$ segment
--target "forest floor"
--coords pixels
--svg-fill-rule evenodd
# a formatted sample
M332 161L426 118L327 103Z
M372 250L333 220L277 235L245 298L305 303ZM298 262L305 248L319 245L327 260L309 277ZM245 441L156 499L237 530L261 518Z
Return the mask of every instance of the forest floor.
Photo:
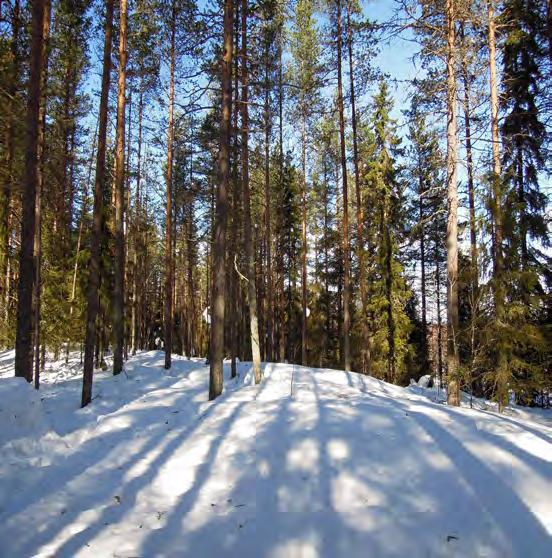
M281 364L265 364L263 383L252 386L250 364L240 363L238 379L226 379L224 394L212 403L207 402L208 370L203 361L175 357L170 372L163 371L163 353L142 353L130 359L123 374L115 378L108 372L96 372L93 403L79 410L81 379L78 358L48 366L40 392L13 376L13 352L0 353L0 557L12 558L42 556L142 557L334 558L341 557L552 557L552 413L510 409L502 417L488 410L491 406L478 402L479 409L451 408L437 401L436 391L398 387L358 374Z

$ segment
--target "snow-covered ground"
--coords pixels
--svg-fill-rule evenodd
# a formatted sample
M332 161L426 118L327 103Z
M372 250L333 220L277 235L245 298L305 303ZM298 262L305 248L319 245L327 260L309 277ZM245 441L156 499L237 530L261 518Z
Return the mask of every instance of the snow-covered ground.
M175 357L171 372L163 371L163 353L149 352L130 359L125 374L96 373L93 403L84 410L78 409L81 385L79 359L49 367L40 392L13 376L13 353L0 353L0 557L13 558L34 556L153 557L376 557L552 557L552 432L549 413L513 409L505 417L482 409L454 409L433 401L437 392L418 388L401 388L352 373L267 363L260 386L251 385L250 365L241 363L237 380L226 379L225 393L214 403L207 402L208 369L202 361Z

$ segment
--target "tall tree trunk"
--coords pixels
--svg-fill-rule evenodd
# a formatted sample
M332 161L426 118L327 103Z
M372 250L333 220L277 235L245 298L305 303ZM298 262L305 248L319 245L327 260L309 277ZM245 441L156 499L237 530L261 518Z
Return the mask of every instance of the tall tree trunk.
M475 196L474 169L471 127L471 82L465 52L463 52L461 62L462 79L464 88L463 105L465 128L465 140L468 194L469 212L470 243L471 265L471 280L473 294L478 290L478 255L476 231ZM460 37L464 43L464 23L460 23Z
M441 277L439 253L437 243L435 243L435 270L436 292L437 332L437 352L439 385L440 389L442 387L443 365L443 348L442 329L441 306Z
M272 241L271 226L271 207L270 162L270 139L271 125L270 102L270 56L268 44L265 47L265 72L264 95L264 131L265 135L264 148L264 179L265 201L265 218L266 224L265 228L266 256L266 298L267 302L266 325L267 344L266 347L266 360L270 362L273 358L274 336L274 318L273 284L272 255L271 245Z
M448 214L446 238L447 252L447 363L448 389L448 405L459 406L460 400L459 357L457 339L459 326L458 275L458 228L457 217L458 203L457 180L457 132L455 56L456 52L455 35L456 9L455 0L446 0L446 26L447 48L446 58L447 74L447 188Z
M216 194L216 215L214 223L213 255L212 262L213 270L212 275L210 360L209 400L213 400L221 394L223 385L224 326L226 279L225 269L226 239L228 204L229 161L232 103L232 73L233 13L234 9L233 0L225 0L224 5L223 57L222 62L222 103L220 137L220 146L218 158L218 186Z
M237 259L239 210L241 197L241 182L238 169L239 149L237 132L238 128L239 106L238 98L239 60L239 37L240 33L239 24L239 5L237 5L234 26L234 86L233 91L234 97L232 134L232 180L233 184L232 197L232 219L231 238L229 250L229 256L230 302L229 339L231 362L231 378L237 377L237 360L239 350L238 335L239 324L238 309L238 293L240 288L238 275L234 263Z
M36 227L34 241L35 275L34 310L34 385L37 390L40 385L40 354L41 332L41 298L42 280L41 276L42 258L42 204L44 176L44 165L45 161L44 148L46 125L46 103L45 92L47 81L47 69L48 47L50 28L51 4L50 0L45 0L43 28L43 59L41 77L41 90L39 112L39 130L37 150L38 166L38 177L36 189L36 202L35 211Z
M4 147L5 162L4 180L0 188L0 275L2 298L5 306L3 314L0 318L4 321L4 328L7 333L9 319L10 297L10 215L11 195L14 183L14 166L16 115L15 102L20 76L20 63L19 46L21 25L19 0L15 0L12 15L12 31L10 44L9 79L6 85L6 111L8 118L5 130L5 143Z
M113 337L114 341L113 362L113 374L117 375L122 371L123 365L124 331L124 279L125 259L124 216L125 194L125 116L126 94L127 33L127 0L120 0L119 70L118 77L117 121L116 134L115 165L115 182L114 186L115 200L115 251L114 274L113 307Z
M343 268L344 272L343 287L343 355L344 367L347 372L351 369L350 342L350 252L349 229L348 202L348 192L347 173L343 95L342 74L342 11L341 0L337 0L337 55L338 77L338 99L340 146L342 179L343 205L343 229L342 233L343 253Z
M422 366L426 369L428 362L427 323L426 278L426 234L424 220L425 216L424 205L425 190L424 180L420 171L419 178L419 211L420 233L420 249L421 271L421 300L422 338L421 342L422 360Z
M494 0L488 0L488 32L491 106L491 133L493 164L492 180L493 192L493 199L492 203L494 228L494 274L493 289L496 320L499 327L503 324L504 317L503 266L503 256L502 249L503 235L502 212L502 186L498 116L499 105L498 96L498 87L496 65L496 25L494 11ZM499 407L499 412L508 402L508 376L506 348L502 336L499 331L496 348L497 354L497 380L496 384Z
M284 172L283 124L283 23L279 24L278 53L278 106L279 116L278 120L279 132L279 168L280 188L283 188ZM279 251L280 269L281 274L279 296L280 300L279 341L279 361L285 361L286 336L285 319L284 320L286 303L285 298L285 275L283 255L283 251Z
M42 87L41 75L44 62L44 42L43 31L46 0L32 0L31 5L31 43L26 121L25 162L21 231L20 265L18 291L15 367L15 376L24 377L28 382L32 382L33 350L32 336L33 330L33 296L35 280L35 265L34 250L36 193L39 176L38 146L40 122L40 103Z
M301 356L301 363L304 367L308 364L307 313L307 211L307 190L306 167L306 114L305 101L302 93L301 100L301 110L302 114L301 131L302 186L302 191L301 238L302 242L301 247L301 282L302 294L301 337L301 345L302 349Z
M103 58L102 81L98 125L98 145L96 157L96 173L95 177L93 215L91 237L91 252L89 266L89 275L87 291L86 329L84 359L84 368L81 407L86 406L91 400L95 350L96 346L96 320L99 309L99 299L101 247L103 224L103 198L106 180L106 150L109 88L110 84L112 35L114 8L114 0L107 0L106 5Z
M142 131L143 109L143 74L140 77L140 85L138 115L137 165L136 175L135 209L134 238L133 265L134 270L132 282L132 311L131 315L132 345L132 354L135 355L140 342L141 305L138 302L139 285L141 282L138 256L141 240L141 196L140 198L142 151Z
M248 146L249 128L248 105L248 67L247 34L248 0L242 0L241 8L242 34L242 96L241 113L242 135L242 175L244 227L244 246L247 274L247 287L250 322L251 345L255 383L259 383L261 379L261 361L259 339L259 330L257 312L256 279L251 217L249 173L249 155Z
M371 374L371 359L370 342L367 318L367 303L366 276L364 252L364 236L363 232L364 222L364 215L360 182L357 124L356 105L354 78L353 49L353 42L351 20L351 5L352 1L348 0L347 5L347 40L349 64L350 94L352 128L353 150L353 160L355 183L356 207L357 242L357 254L359 269L359 287L361 303L361 355L362 373Z
M176 18L176 2L172 1L170 52L170 70L168 132L167 141L167 165L166 188L166 210L165 245L165 288L164 311L165 369L170 369L171 365L172 337L173 288L172 235L172 185L174 140L174 93Z

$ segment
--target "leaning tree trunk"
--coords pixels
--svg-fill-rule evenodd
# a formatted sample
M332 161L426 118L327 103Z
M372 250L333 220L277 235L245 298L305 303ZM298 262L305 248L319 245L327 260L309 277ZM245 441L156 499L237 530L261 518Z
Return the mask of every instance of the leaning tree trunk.
M173 0L172 6L171 27L170 60L169 110L168 121L166 193L165 261L165 284L164 317L165 357L165 369L170 369L171 365L172 337L172 326L173 286L172 237L172 187L173 165L174 139L174 92L176 17L176 7L175 0Z
M249 308L251 344L255 383L259 383L261 379L261 364L257 310L257 305L255 267L253 244L250 201L249 164L248 139L249 135L248 100L248 76L247 53L247 32L248 0L242 0L242 77L242 98L241 111L242 117L241 121L242 129L242 164L244 235L244 248L246 260L248 304Z
M220 137L220 146L218 158L218 187L216 193L216 214L214 224L214 229L211 283L211 318L209 399L213 400L221 394L223 385L224 322L225 308L225 279L226 231L227 227L229 163L231 115L232 111L232 87L231 78L232 70L233 26L233 13L234 9L233 0L224 0L224 10L223 55L221 72L222 82L222 103Z
M106 150L109 88L110 84L112 35L114 6L114 0L107 0L106 4L102 80L98 126L98 140L94 194L89 271L87 292L86 329L84 357L84 367L81 406L86 406L91 400L94 363L94 356L96 345L96 321L99 309L99 299L101 247L103 220L103 197L106 179Z
M22 202L21 240L16 332L15 375L32 382L33 350L32 334L33 330L33 296L35 280L35 265L34 252L36 193L39 175L38 149L40 121L40 103L42 87L41 77L44 61L44 42L43 31L46 0L32 0L31 5L31 42L26 122L24 184Z
M127 0L120 0L119 68L118 79L117 120L115 158L115 179L114 183L115 203L115 251L114 274L113 307L113 335L114 343L113 366L113 374L117 375L122 371L123 365L124 333L124 279L125 259L124 216L125 194L125 167L124 163L125 155L125 124L127 41Z
M343 268L344 272L343 285L343 355L344 367L347 372L351 369L350 342L350 250L349 231L348 198L347 170L346 155L344 113L342 76L342 33L341 10L341 0L337 0L337 56L338 78L338 99L340 146L342 181L343 209L343 229L342 233L343 253Z
M457 129L456 106L455 44L455 28L456 14L455 0L446 0L446 20L447 54L446 58L447 74L447 188L448 214L446 238L447 254L447 363L448 389L448 404L458 406L460 403L460 388L458 342L459 316L458 294L459 290L458 279L458 226L457 217L458 203L457 180Z

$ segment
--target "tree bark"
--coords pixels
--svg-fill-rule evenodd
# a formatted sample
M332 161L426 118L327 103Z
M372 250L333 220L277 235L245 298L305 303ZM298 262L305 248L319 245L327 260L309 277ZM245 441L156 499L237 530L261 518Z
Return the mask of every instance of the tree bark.
M4 320L4 327L6 331L9 323L10 293L10 216L11 195L14 183L14 175L15 138L16 118L15 101L17 94L17 89L20 78L20 60L19 47L21 25L19 0L15 0L13 10L11 27L9 81L6 85L7 92L6 99L6 112L8 116L5 133L5 143L4 147L5 157L5 169L4 174L5 178L0 189L0 280L3 288L2 297L5 306L3 314L0 318Z
M337 55L338 77L338 99L340 146L342 179L343 211L343 229L342 233L343 253L343 267L344 271L343 288L343 355L344 367L346 371L350 371L351 367L350 344L350 251L349 228L348 201L348 190L345 137L344 110L342 76L342 11L341 0L337 0Z
M270 104L270 92L269 69L270 60L268 44L265 49L264 120L265 133L264 174L265 204L265 218L266 224L265 228L266 248L266 282L267 286L266 290L267 300L266 332L267 336L266 357L267 362L273 360L274 334L274 308L272 254L271 245L272 241L271 224L271 205L270 164L270 133L271 129Z
M472 289L475 294L478 288L478 255L476 231L475 195L474 169L472 144L471 123L471 97L470 78L465 53L464 51L461 62L462 78L464 89L463 105L465 128L465 140L468 194L469 212L470 242L471 266L471 276ZM464 25L462 21L460 28L460 37L464 41Z
M165 288L164 311L165 369L170 369L171 365L173 318L173 291L172 230L172 189L174 138L174 116L175 48L176 26L176 4L173 0L172 7L170 35L170 73L167 144L166 204L165 251Z
M494 228L494 275L493 288L496 323L500 328L504 319L503 264L503 252L502 248L503 236L502 209L502 186L498 115L499 106L498 95L498 86L496 66L496 25L494 11L494 0L488 0L488 30L491 112L491 134L493 161L492 183L493 189L493 203L492 201ZM497 357L497 379L496 383L499 412L508 402L508 388L507 381L508 377L506 349L502 335L498 331L498 341L496 345Z
M113 337L114 341L113 362L113 374L117 375L122 371L123 365L124 331L124 287L125 251L124 224L125 184L125 121L126 89L127 39L127 0L120 0L119 68L118 77L117 121L116 134L115 165L115 182L114 186L115 202L115 251L114 274L113 307Z
M42 280L41 276L42 258L42 204L44 176L44 165L45 161L44 148L46 125L46 103L45 92L47 81L48 44L49 40L51 12L51 0L45 0L44 9L43 34L43 59L41 77L41 90L39 112L39 130L37 150L38 167L35 214L36 226L33 249L35 261L35 269L34 316L34 387L39 390L40 382L40 355L41 333L41 300Z
M213 400L221 394L223 385L224 326L226 279L225 271L226 237L228 205L229 156L230 146L232 102L232 85L231 80L232 74L233 13L234 9L233 0L225 0L224 7L223 55L221 72L222 82L222 103L220 137L220 146L218 158L218 186L216 194L216 215L214 223L214 229L211 289L211 318L209 399Z
M249 135L248 96L248 67L247 34L248 0L242 0L241 9L241 17L242 27L241 31L242 63L242 101L241 105L242 145L242 174L244 229L244 246L247 274L247 287L250 322L251 345L255 383L259 383L261 379L261 361L259 339L259 330L257 312L257 301L255 267L252 231L250 199L249 168L249 158L248 141Z
M458 228L457 217L458 203L457 180L457 133L455 56L456 52L455 33L456 11L455 0L446 0L446 31L447 47L446 56L447 78L447 192L448 214L446 238L447 254L447 366L448 392L448 405L459 406L460 400L459 357L457 339L459 326L458 279Z
M91 252L89 266L89 273L87 293L86 328L84 359L84 367L81 406L86 406L91 400L95 351L96 345L96 321L99 309L99 301L101 246L103 223L103 197L106 180L106 151L109 89L110 84L111 64L112 31L113 27L114 0L107 0L106 5L102 79L98 126L98 144L96 158L96 171L94 189L94 199L91 238Z
M424 369L427 365L428 361L427 326L427 312L426 279L426 260L425 227L424 220L425 216L424 205L425 190L424 180L422 176L420 166L419 183L419 212L420 234L420 249L421 271L421 300L422 338L422 356Z
M132 300L133 302L131 315L132 355L135 355L138 347L141 342L140 335L141 314L140 310L141 306L138 302L138 293L141 282L138 256L141 240L141 196L140 189L141 185L142 133L143 107L143 76L140 76L140 83L139 102L138 111L138 128L137 151L136 185L135 200L134 244L133 259L133 266L134 270L132 282Z
M302 207L301 238L302 242L301 251L301 273L302 303L301 334L301 363L304 367L308 364L307 313L307 253L308 249L307 244L307 190L306 167L306 114L305 101L302 93L301 103L302 119L301 125L302 129L301 133L302 137L301 142L302 158Z
M371 374L371 358L370 343L367 319L367 302L366 279L364 243L364 214L360 181L357 126L356 103L354 77L353 50L353 42L351 22L351 0L347 1L347 39L349 63L350 94L353 149L353 162L355 182L356 208L357 242L357 256L359 268L359 287L361 303L361 358L362 372L366 374Z
M15 365L15 376L25 378L28 382L32 382L33 350L32 336L33 330L33 295L36 276L35 271L34 245L35 229L36 193L39 176L38 148L40 121L40 103L42 87L41 77L44 61L44 41L43 30L45 15L45 0L32 0L31 5L31 43L26 121L25 162L21 232L20 268L19 273Z

